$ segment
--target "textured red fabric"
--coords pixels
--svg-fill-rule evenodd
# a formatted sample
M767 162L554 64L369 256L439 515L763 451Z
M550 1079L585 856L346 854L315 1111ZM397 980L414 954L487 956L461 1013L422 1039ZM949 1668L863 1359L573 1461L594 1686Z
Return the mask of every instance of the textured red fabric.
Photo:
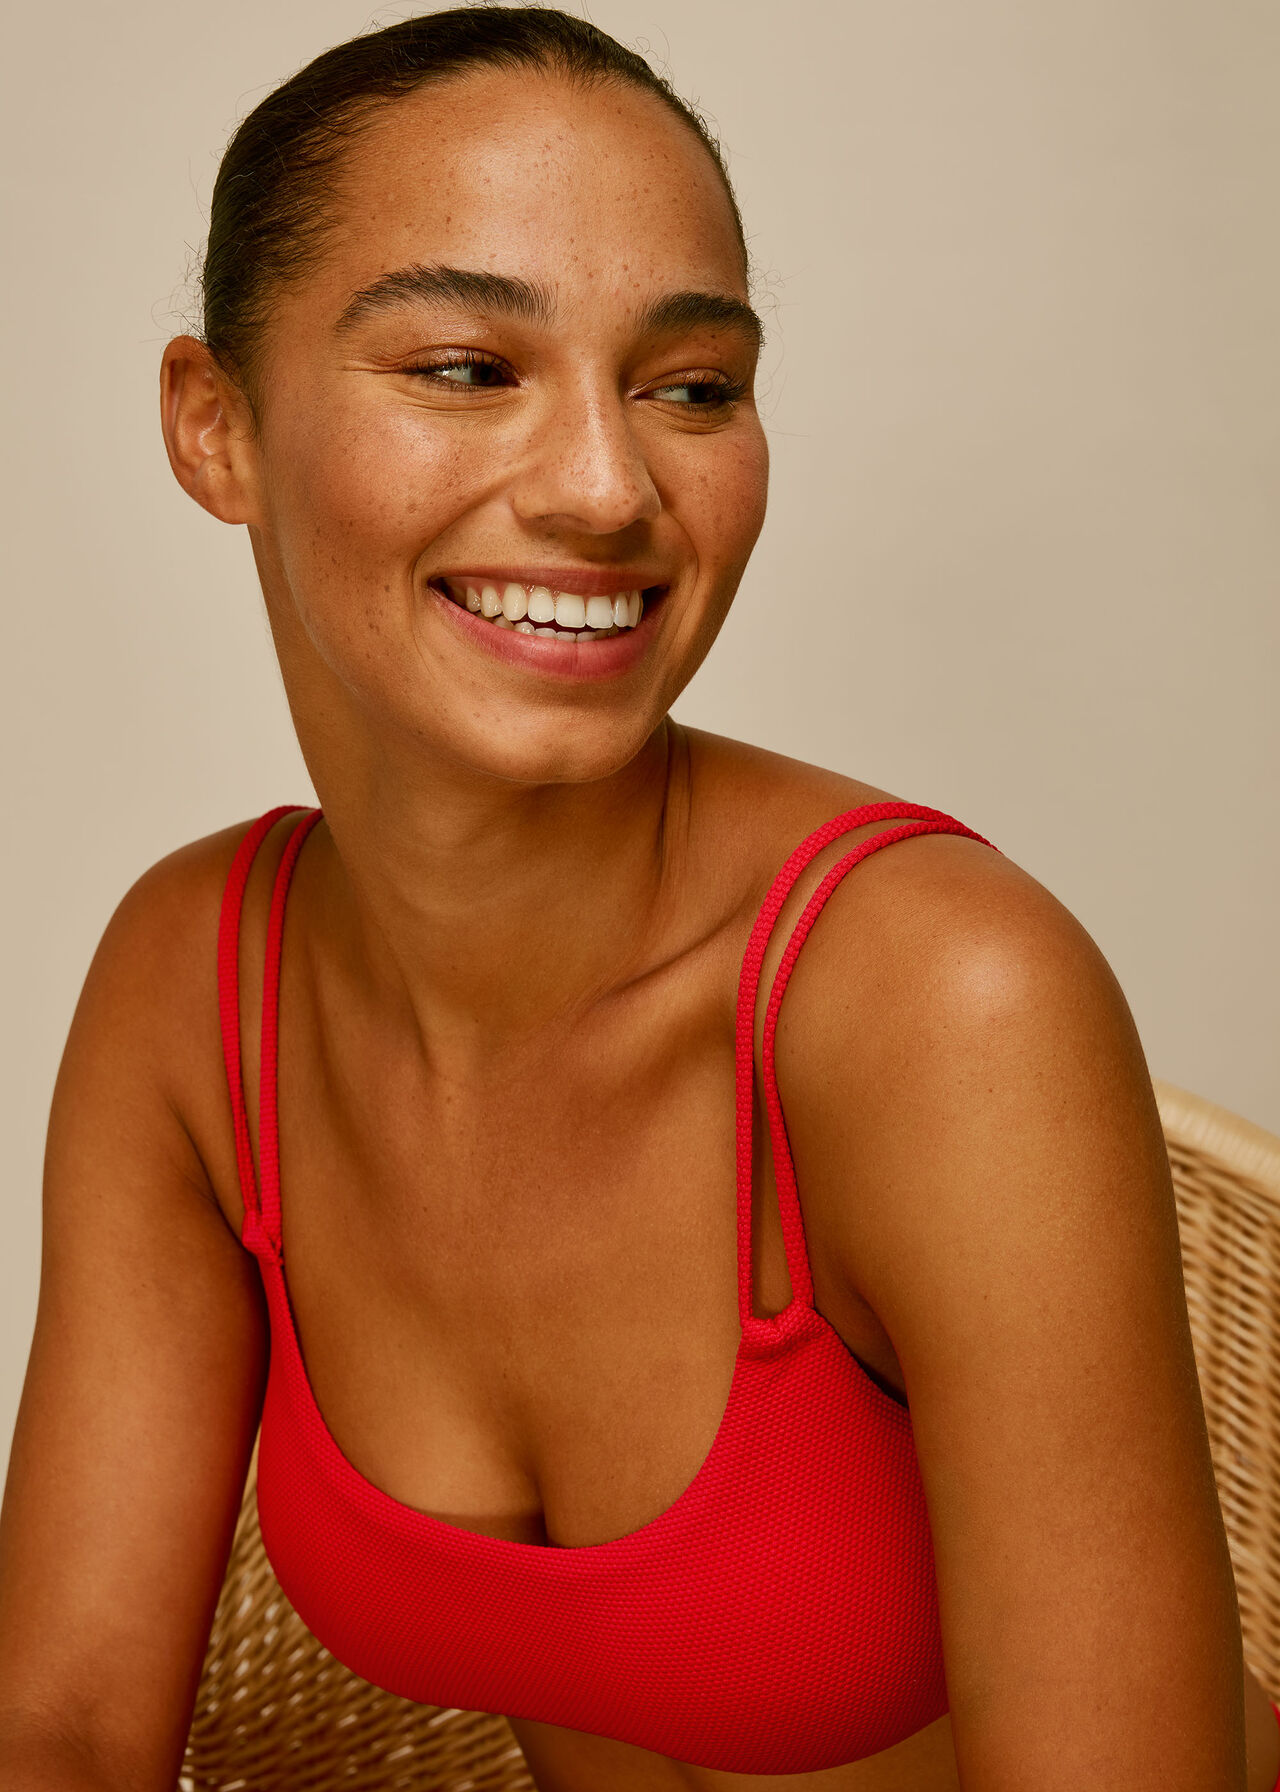
M707 1457L689 1485L660 1516L618 1539L577 1547L542 1546L473 1533L396 1501L360 1474L339 1450L314 1400L291 1313L282 1249L276 1095L279 970L287 892L297 854L319 811L295 826L277 870L270 911L262 1015L261 1198L254 1175L241 1081L237 960L240 918L248 869L271 824L292 806L271 810L245 836L227 881L219 939L220 1014L245 1205L243 1241L259 1262L270 1313L271 1353L259 1448L258 1509L265 1549L287 1597L336 1658L367 1680L416 1702L523 1717L623 1740L683 1762L756 1775L818 1771L879 1753L948 1711L930 1529L908 1411L863 1368L814 1304L801 1212L773 1068L778 1006L801 944L830 892L861 859L897 840L932 831L984 838L938 810L892 802L849 810L812 832L785 862L759 912L740 969L736 1041L738 1275L741 1334L727 1406ZM763 956L783 900L815 853L843 832L878 819L903 822L859 844L832 866L810 899L787 947L767 1006L763 1051L765 1098L793 1298L778 1315L752 1314L750 1253L754 1007Z

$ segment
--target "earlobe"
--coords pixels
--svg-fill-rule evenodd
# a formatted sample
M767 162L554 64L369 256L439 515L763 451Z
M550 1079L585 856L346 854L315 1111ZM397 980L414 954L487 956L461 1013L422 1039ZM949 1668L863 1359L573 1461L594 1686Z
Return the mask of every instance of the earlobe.
M247 423L247 407L205 345L192 335L181 335L166 345L160 372L161 425L171 469L186 493L213 515L228 523L251 523L258 520L256 468L257 461Z

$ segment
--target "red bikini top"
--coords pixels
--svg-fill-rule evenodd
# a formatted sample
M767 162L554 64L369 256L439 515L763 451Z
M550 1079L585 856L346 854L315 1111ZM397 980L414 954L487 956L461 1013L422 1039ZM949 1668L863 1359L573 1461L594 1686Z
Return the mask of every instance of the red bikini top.
M908 1411L858 1361L815 1306L799 1200L774 1073L774 1037L781 998L800 947L831 891L862 858L900 839L935 831L990 842L939 810L887 802L840 814L806 837L779 872L757 916L740 970L736 1036L738 1281L741 1334L726 1408L707 1457L687 1487L659 1517L618 1538L578 1547L531 1544L471 1532L397 1501L361 1475L340 1451L317 1407L293 1322L282 1251L276 1076L280 957L287 891L299 851L320 811L295 826L275 875L268 927L262 1014L259 1198L243 1097L239 1047L238 940L245 884L256 850L288 804L262 816L244 838L227 879L219 935L220 1014L245 1211L242 1241L257 1257L268 1301L272 1342L259 1445L257 1502L264 1547L284 1592L309 1628L339 1661L370 1682L422 1704L512 1715L615 1738L684 1762L726 1771L777 1775L829 1769L888 1749L948 1711L931 1535ZM827 871L796 924L770 994L763 1034L763 1079L792 1299L781 1313L755 1316L751 1298L751 1204L754 1006L763 955L780 907L801 871L825 844L863 822L916 817L858 844Z

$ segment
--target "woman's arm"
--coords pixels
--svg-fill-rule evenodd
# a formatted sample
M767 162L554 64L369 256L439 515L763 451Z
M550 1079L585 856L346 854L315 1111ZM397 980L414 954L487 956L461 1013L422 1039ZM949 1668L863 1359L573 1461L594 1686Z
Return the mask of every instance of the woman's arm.
M27 1714L0 1714L0 1784L9 1792L132 1792L140 1783L107 1762L95 1759L79 1742L61 1735L46 1723L33 1722Z
M176 1781L260 1411L268 1335L256 1267L224 1221L181 1116L180 1088L199 1060L216 1074L216 868L190 848L151 870L121 903L94 958L70 1033L53 1098L46 1164L42 1266L37 1318L0 1517L0 1785L18 1792L170 1792Z
M1241 1639L1233 1576L1215 1485L1182 1282L1176 1212L1162 1131L1139 1036L1116 980L1087 932L1031 877L971 841L924 837L875 854L835 893L799 961L779 1023L777 1066L802 1196L845 1273L888 1331L903 1369L935 1546L953 1734L964 1792L1025 1792L1033 1786L1095 1792L1245 1792Z

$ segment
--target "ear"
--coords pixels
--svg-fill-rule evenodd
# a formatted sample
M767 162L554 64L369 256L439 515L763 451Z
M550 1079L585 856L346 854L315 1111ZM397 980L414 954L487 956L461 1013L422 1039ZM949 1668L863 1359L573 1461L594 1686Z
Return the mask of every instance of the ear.
M249 407L242 393L219 367L210 350L194 336L180 334L165 347L160 373L161 424L168 458L175 477L189 495L211 514L228 523L257 523L260 519L258 457Z

